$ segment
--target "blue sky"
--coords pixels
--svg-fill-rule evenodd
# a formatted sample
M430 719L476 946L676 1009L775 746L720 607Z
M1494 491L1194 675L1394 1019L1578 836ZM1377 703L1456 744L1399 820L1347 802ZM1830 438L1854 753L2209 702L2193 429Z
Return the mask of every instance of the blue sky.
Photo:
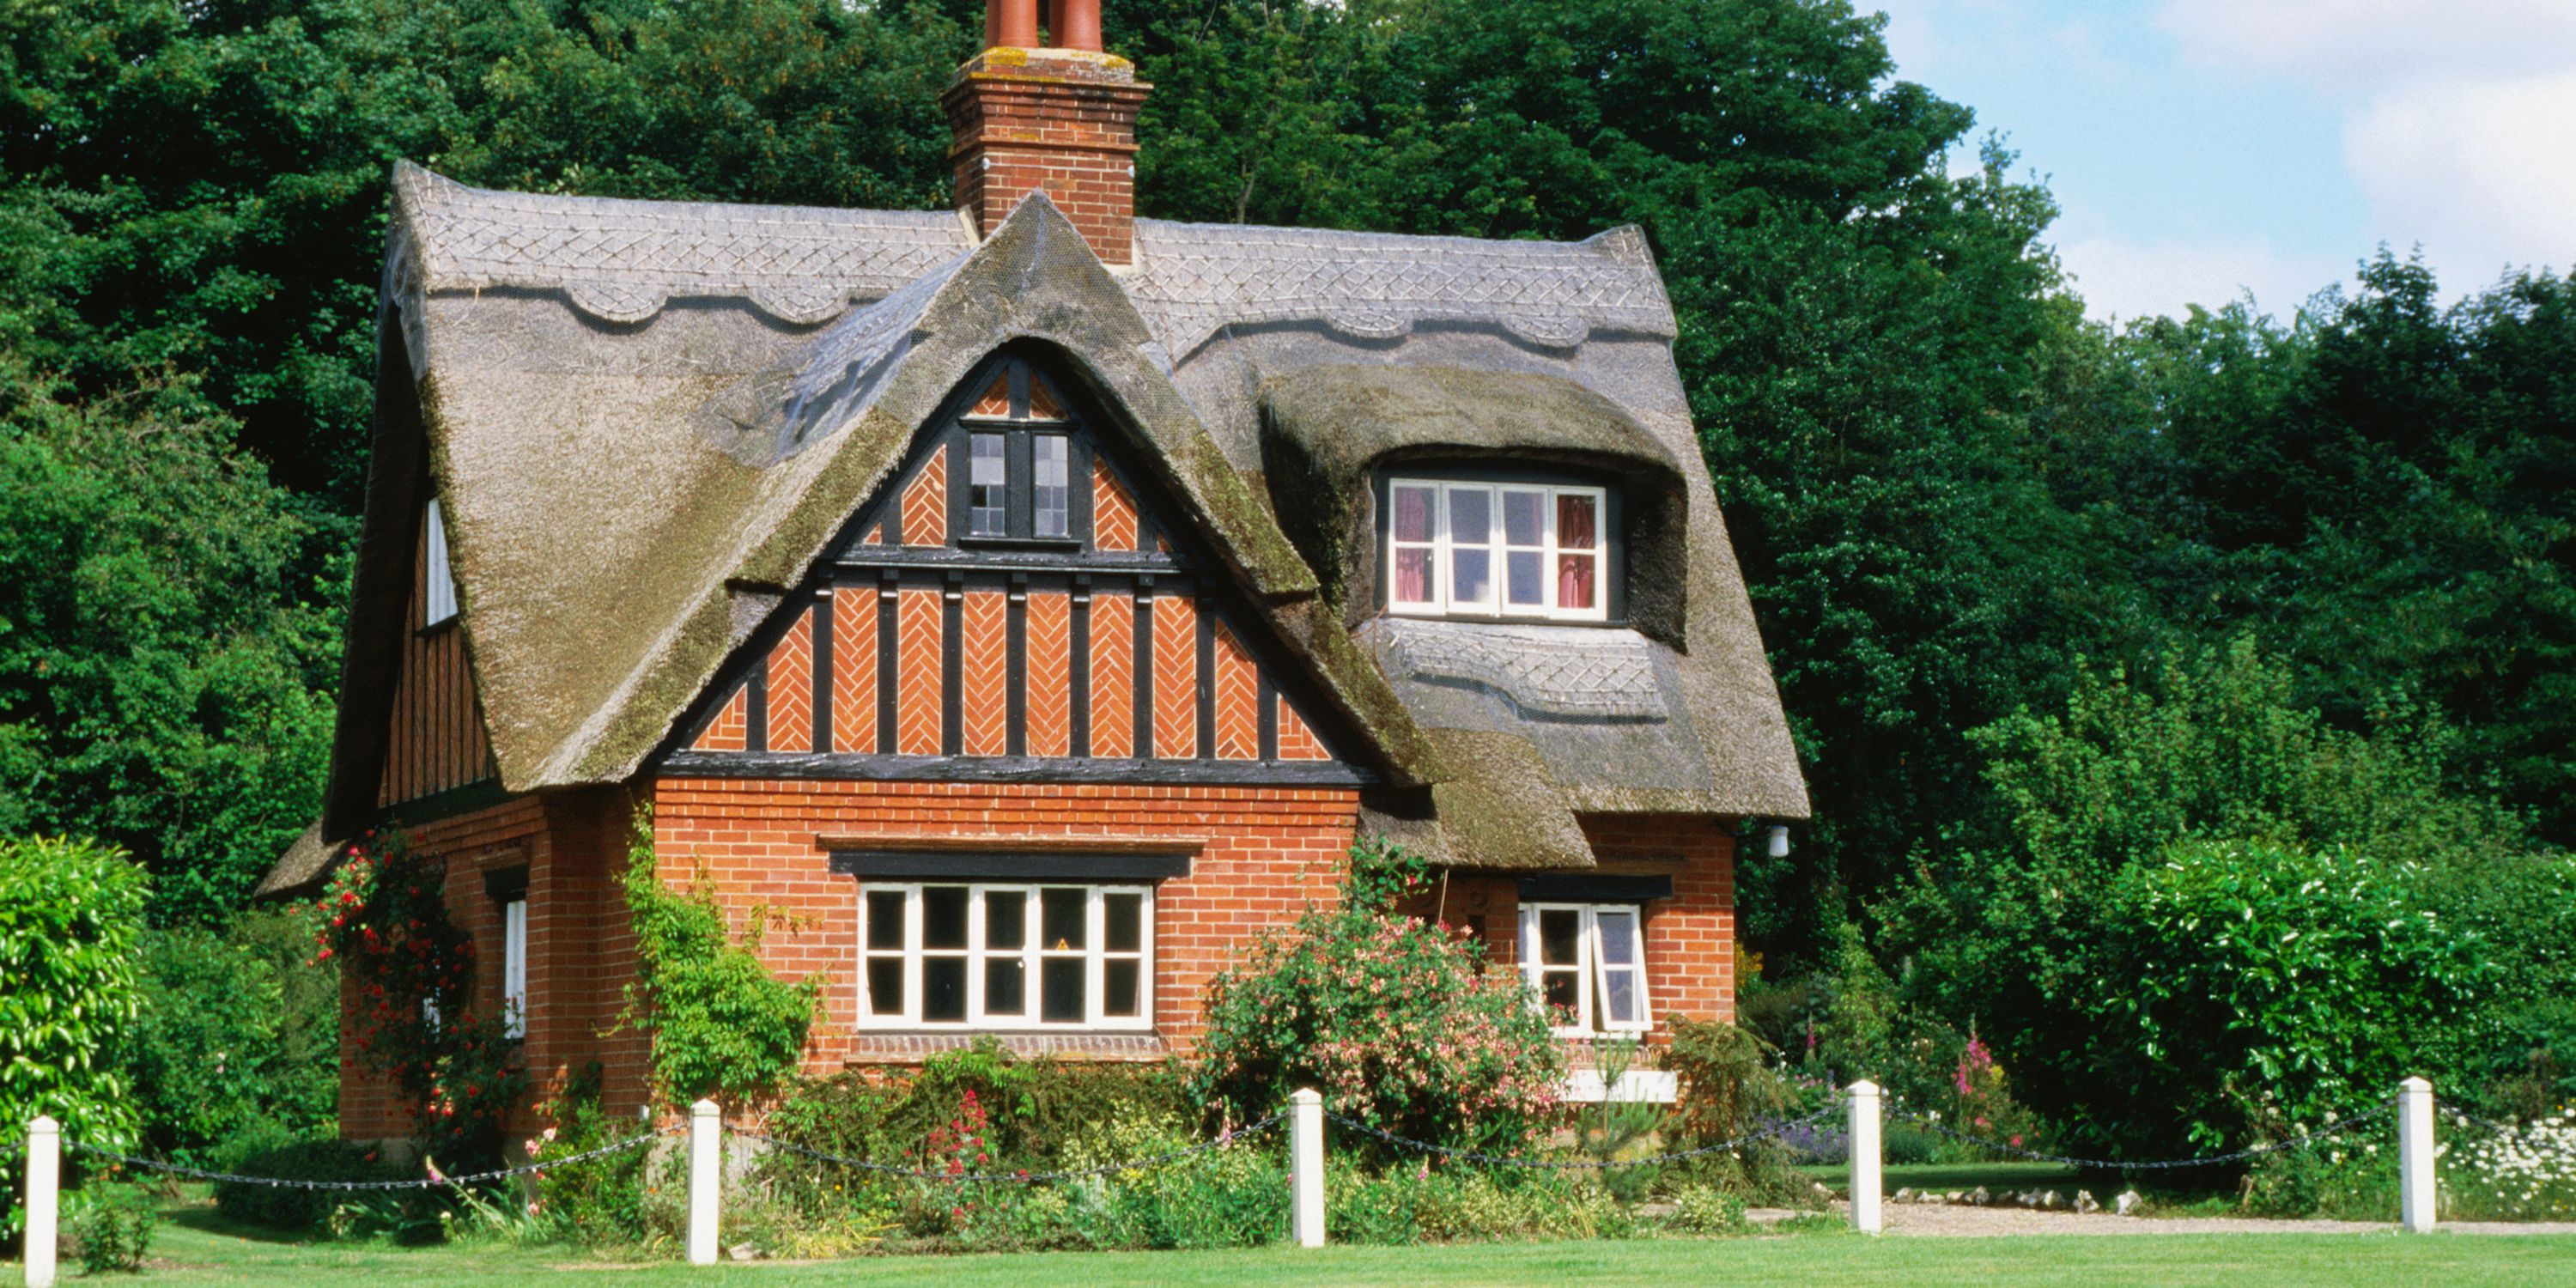
M2566 270L2576 259L2576 0L1855 0L1856 9L1885 11L1898 75L1977 109L1979 137L1998 130L2021 156L2015 171L2043 175L2065 211L2050 236L2095 317L2137 317L2253 295L2260 309L2285 316L2385 242L2403 256L2419 245L2452 297L2493 282L2508 264ZM1954 169L1973 166L1973 147L1953 157Z

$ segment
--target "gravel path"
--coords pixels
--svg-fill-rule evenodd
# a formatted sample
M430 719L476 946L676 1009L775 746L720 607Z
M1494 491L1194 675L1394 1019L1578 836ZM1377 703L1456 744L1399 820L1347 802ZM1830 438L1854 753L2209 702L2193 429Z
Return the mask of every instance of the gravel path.
M2395 1228L2389 1223L2322 1220L2291 1220L2215 1217L2147 1218L2025 1209L1888 1203L1881 1208L1887 1234L1942 1237L2290 1233L2385 1233ZM2514 1235L2576 1234L2576 1222L2445 1222L2439 1231L2461 1234ZM1787 1209L1757 1209L1747 1214L1763 1224L1793 1215ZM1838 1219L1848 1220L1847 1205L1836 1201L1832 1210Z

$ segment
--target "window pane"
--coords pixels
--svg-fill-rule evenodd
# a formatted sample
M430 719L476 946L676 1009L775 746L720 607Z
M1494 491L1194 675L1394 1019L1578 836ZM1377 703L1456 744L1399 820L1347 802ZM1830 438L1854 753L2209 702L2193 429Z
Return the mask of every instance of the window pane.
M1392 489L1393 509L1391 530L1394 540L1410 542L1430 542L1433 538L1431 501L1433 489L1422 486L1397 486Z
M1041 962L1041 1019L1046 1022L1079 1022L1084 1019L1085 961L1072 958L1052 958Z
M1136 952L1141 950L1141 895L1133 893L1110 893L1104 895L1105 924L1104 931L1104 948L1111 952Z
M1597 557L1589 554L1560 554L1557 591L1559 608L1569 610L1588 610L1594 607L1594 574Z
M903 916L907 895L901 891L870 891L866 897L866 947L879 950L900 950L904 947Z
M1133 1018L1138 1016L1140 1007L1140 963L1133 960L1110 960L1105 963L1105 994L1103 1010L1104 1017Z
M1485 603L1491 599L1491 552L1482 547L1453 550L1453 578L1450 597L1454 603L1473 604Z
M1597 541L1597 499L1589 494L1560 494L1557 499L1558 524L1557 541L1561 549L1593 549Z
M927 949L964 949L967 943L968 890L959 886L933 886L923 889L923 947Z
M926 1022L963 1022L966 1018L967 961L962 956L924 957L922 1020Z
M981 536L997 536L1006 534L1007 472L1004 435L997 433L970 434L971 456L969 534Z
M1024 948L1026 941L1027 894L1023 891L989 891L984 895L987 921L985 945L988 949L1013 950Z
M1626 970L1615 970L1604 973L1604 1020L1613 1023L1633 1023L1639 1018L1635 986L1635 972Z
M985 987L984 1008L986 1015L1017 1017L1026 1014L1025 962L1017 958L998 958L985 961Z
M1433 551L1427 547L1399 548L1394 555L1395 576L1392 596L1393 602L1407 604L1427 604L1432 602L1431 581Z
M1571 1023L1578 1017L1580 979L1577 973L1569 971L1546 971L1542 978L1542 997L1545 1004L1552 1012L1562 1012L1551 1016L1552 1021Z
M1551 909L1540 912L1540 962L1552 966L1575 966L1580 960L1581 915L1573 909Z
M900 957L870 958L866 964L870 1014L885 1016L898 1016L902 1013L906 962Z
M1035 535L1059 537L1069 534L1068 440L1061 435L1041 434L1033 439L1033 522Z
M1080 949L1086 946L1086 918L1088 891L1080 888L1050 888L1041 892L1042 931L1040 948L1052 950Z
M1506 555L1506 600L1513 605L1542 607L1546 606L1546 587L1544 575L1544 554L1538 551L1512 551Z
M1491 541L1491 493L1484 488L1452 488L1447 490L1450 532L1453 543L1482 545Z
M1505 540L1508 544L1518 546L1538 546L1543 543L1546 493L1532 490L1505 490L1503 494L1503 516Z
M1596 914L1601 960L1606 966L1627 966L1637 964L1636 924L1634 912L1623 910L1602 910Z

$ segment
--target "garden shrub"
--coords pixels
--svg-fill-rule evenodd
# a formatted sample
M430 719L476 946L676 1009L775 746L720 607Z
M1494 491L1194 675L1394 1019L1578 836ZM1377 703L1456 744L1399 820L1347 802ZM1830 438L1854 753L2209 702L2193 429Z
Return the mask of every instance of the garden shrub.
M203 1163L214 1149L255 1122L274 1121L291 1137L326 1135L335 1127L337 1091L338 963L303 964L312 947L309 932L294 915L267 912L243 915L223 931L188 926L150 931L144 937L144 1003L127 1049L147 1147L183 1162Z
M1373 839L1353 848L1341 906L1309 909L1289 929L1265 931L1209 984L1201 1057L1189 1084L1201 1103L1236 1122L1264 1118L1284 1110L1291 1090L1310 1085L1324 1094L1328 1109L1390 1132L1447 1146L1508 1151L1529 1145L1550 1120L1564 1076L1564 1056L1518 973L1488 968L1481 943L1468 928L1426 924L1397 911L1402 901L1426 888L1421 859ZM1363 1140L1346 1137L1342 1149L1365 1149Z
M603 1108L603 1069L596 1061L570 1076L556 1096L541 1108L539 1116L553 1125L523 1144L529 1163L543 1166L536 1176L536 1206L530 1216L569 1241L595 1245L645 1244L657 1237L677 1237L681 1228L676 1197L666 1201L652 1181L652 1149L649 1145L578 1163L549 1165L549 1160L572 1157L625 1140L647 1127L637 1119L613 1117Z
M1808 1112L1824 1102L1807 1098L1769 1062L1770 1045L1751 1030L1726 1023L1683 1018L1671 1022L1671 1042L1661 1055L1665 1068L1676 1073L1679 1085L1667 1132L1669 1146L1676 1151L1703 1148L1736 1139L1782 1119ZM1701 1183L1728 1187L1771 1202L1797 1196L1808 1184L1793 1168L1803 1157L1790 1143L1772 1135L1725 1153L1698 1156L1681 1166Z
M239 1156L220 1159L224 1169L243 1175L286 1180L342 1182L411 1179L421 1175L417 1169L389 1163L375 1148L360 1143L334 1140L308 1140L260 1146L245 1137ZM230 1220L289 1233L305 1234L323 1230L341 1204L352 1199L348 1193L223 1180L213 1187L217 1210Z
M60 1121L66 1139L120 1151L135 1149L140 1125L127 1075L116 1055L128 1039L142 1007L137 964L147 878L122 852L84 839L0 837L0 1138L14 1142L31 1119L43 1113ZM23 1166L0 1166L0 1241L12 1240L22 1227Z
M776 979L756 955L768 919L755 915L742 944L732 942L725 914L703 874L689 891L674 890L661 878L653 849L649 807L638 810L623 888L636 943L635 979L626 988L626 1020L650 1038L655 1082L665 1096L684 1103L712 1095L734 1103L782 1085L797 1073L821 989L818 977L792 983Z
M1679 1229L1702 1234L1727 1234L1752 1232L1754 1227L1748 1216L1746 1204L1740 1195L1727 1188L1701 1183L1682 1186L1672 1197L1674 1209L1672 1224Z
M1379 1170L1338 1169L1328 1178L1327 1226L1337 1240L1355 1244L1395 1244L1627 1237L1638 1231L1634 1220L1596 1176L1541 1172L1435 1168L1418 1163Z
M69 1250L88 1276L114 1272L139 1272L144 1268L158 1216L158 1201L149 1191L132 1184L95 1184L74 1196L63 1223Z
M2516 1130L2504 1134L2442 1116L2437 1123L2437 1217L2447 1221L2576 1221L2576 1104L2528 1120L2507 1124ZM2398 1147L2376 1129L2264 1156L2248 1170L2245 1206L2263 1215L2394 1222L2398 1218L2401 1200Z

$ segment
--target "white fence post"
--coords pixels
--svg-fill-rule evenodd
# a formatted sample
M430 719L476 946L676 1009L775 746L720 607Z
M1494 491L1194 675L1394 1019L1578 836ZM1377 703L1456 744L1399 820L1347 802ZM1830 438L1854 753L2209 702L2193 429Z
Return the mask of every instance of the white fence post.
M1290 1126L1293 1199L1293 1232L1300 1247L1319 1248L1325 1245L1325 1194L1322 1096L1314 1089L1300 1089L1291 1094Z
M60 1126L54 1118L40 1115L30 1123L27 1145L24 1251L24 1275L27 1288L53 1288L57 1278L60 1163Z
M1852 1227L1861 1233L1875 1235L1882 1231L1881 1115L1881 1088L1867 1080L1858 1080L1847 1087L1849 1111L1848 1134L1850 1217Z
M2435 1186L2434 1106L2432 1084L2420 1077L2408 1077L2401 1083L2398 1099L2402 1224L2407 1232L2422 1233L2433 1231L2436 1223Z
M723 1166L720 1111L715 1101L702 1099L691 1106L689 1141L689 1203L687 1249L690 1264L711 1266L718 1260L718 1214Z

